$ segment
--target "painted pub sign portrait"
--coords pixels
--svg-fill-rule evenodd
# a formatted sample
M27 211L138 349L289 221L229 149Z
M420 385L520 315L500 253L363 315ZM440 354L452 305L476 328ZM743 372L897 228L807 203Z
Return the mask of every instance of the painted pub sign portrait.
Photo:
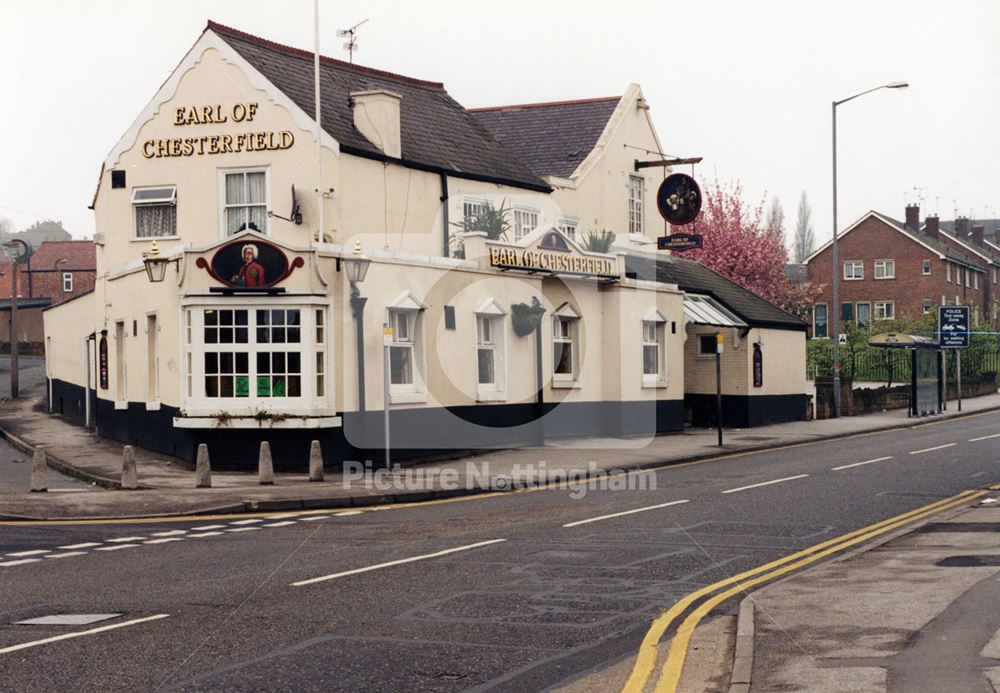
M290 262L282 249L268 242L250 237L233 241L218 249L209 263L203 257L197 260L197 266L206 269L213 278L229 287L245 289L266 289L274 286L289 276L295 268L304 266L304 260L299 256Z

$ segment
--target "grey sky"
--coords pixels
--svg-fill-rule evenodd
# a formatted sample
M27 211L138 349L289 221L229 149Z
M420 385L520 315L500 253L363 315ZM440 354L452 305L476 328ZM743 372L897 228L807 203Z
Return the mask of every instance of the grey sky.
M993 0L919 1L714 0L603 2L588 0L509 0L503 3L432 0L409 2L321 0L322 53L345 57L335 30L370 16L360 35L359 63L443 83L465 107L619 95L631 81L642 85L664 147L670 154L705 157L695 172L702 178L741 179L747 200L756 204L764 193L779 195L791 226L801 190L808 191L818 240L829 239L831 223L830 102L890 81L909 81L909 90L877 92L838 108L840 208L841 227L870 208L902 218L904 203L923 195L922 212L1000 217L1000 72L1000 4ZM37 219L59 218L76 237L95 232L89 205L102 160L199 35L209 19L300 48L313 48L312 1L185 0L169 3L140 0L4 0L0 5L0 130L3 134L0 211L21 229Z

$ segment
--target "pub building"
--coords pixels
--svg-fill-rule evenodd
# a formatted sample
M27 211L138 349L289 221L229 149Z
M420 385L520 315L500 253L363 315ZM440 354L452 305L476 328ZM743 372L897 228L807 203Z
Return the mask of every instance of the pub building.
M193 460L199 443L208 444L214 464L251 467L260 441L269 440L277 465L303 466L311 440L320 440L328 465L348 459L381 459L387 403L393 461L447 451L536 444L566 436L645 436L682 431L686 420L704 422L705 356L700 349L702 335L725 331L724 393L735 424L805 417L805 324L700 266L656 251L653 240L664 225L651 201L664 171L635 166L637 156L662 150L640 88L633 84L619 97L466 111L437 83L321 58L321 129L314 123L313 54L211 23L105 159L95 195L97 279L94 291L45 311L50 409L96 430L99 435ZM612 245L593 243L608 230L616 235Z

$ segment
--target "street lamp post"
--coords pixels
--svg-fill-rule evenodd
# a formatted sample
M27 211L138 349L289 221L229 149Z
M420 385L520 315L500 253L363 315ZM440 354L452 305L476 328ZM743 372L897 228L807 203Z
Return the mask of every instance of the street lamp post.
M832 305L830 310L832 314L831 327L831 335L833 342L833 394L834 398L833 415L834 419L840 417L841 398L840 379L839 341L840 319L839 284L840 269L838 239L837 186L837 106L867 94L883 89L898 89L905 88L909 85L904 82L894 82L870 89L841 100L832 102L832 145L833 213L832 252Z
M358 376L358 413L362 415L366 412L365 381L365 376L363 316L367 298L360 295L360 291L357 285L363 282L371 261L363 256L360 241L356 241L351 258L345 260L346 272L350 287L350 303L356 323L356 341Z
M20 248L12 263L10 322L10 362L11 366L10 385L10 397L16 400L19 396L19 356L17 303L19 264L30 259L33 250L26 242L20 239L13 239L3 245L12 248Z

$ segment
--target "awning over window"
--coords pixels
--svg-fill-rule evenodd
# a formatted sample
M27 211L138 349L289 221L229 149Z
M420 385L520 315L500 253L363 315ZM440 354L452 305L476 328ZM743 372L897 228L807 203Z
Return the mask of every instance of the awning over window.
M699 325L705 325L725 327L734 327L747 328L748 325L714 299L708 296L692 294L685 294L683 308L685 316L689 321Z

